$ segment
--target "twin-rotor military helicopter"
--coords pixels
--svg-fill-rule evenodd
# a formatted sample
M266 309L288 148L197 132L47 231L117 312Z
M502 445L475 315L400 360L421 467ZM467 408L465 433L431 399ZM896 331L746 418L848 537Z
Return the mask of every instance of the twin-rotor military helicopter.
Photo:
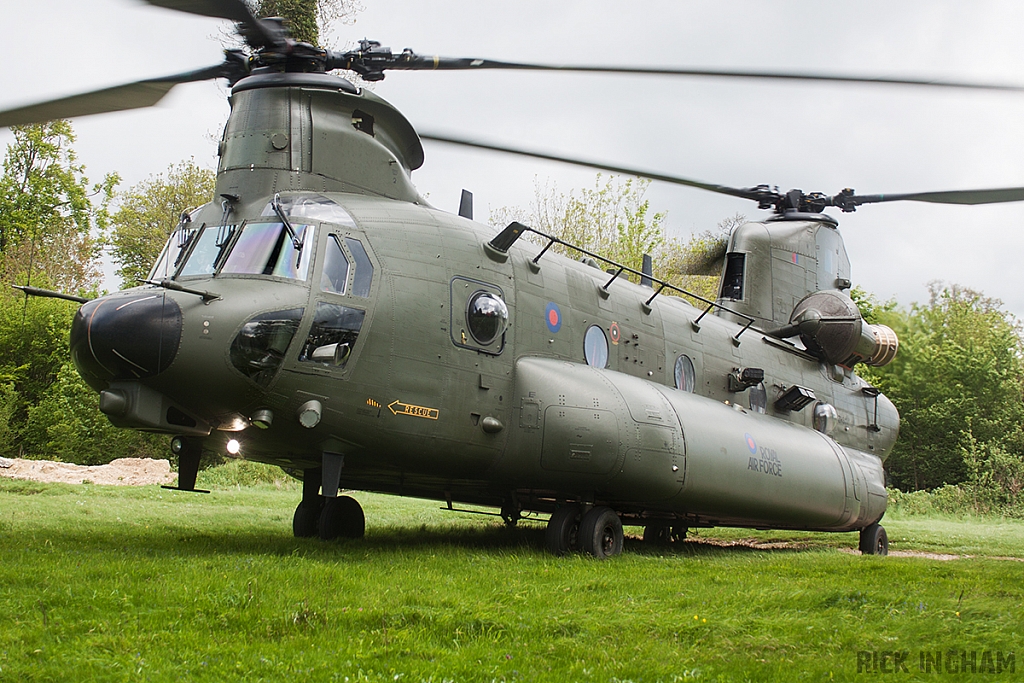
M880 79L623 67L569 67L395 54L371 40L344 54L292 41L280 20L255 18L241 0L147 0L152 5L236 21L250 52L228 51L222 65L1 112L0 125L5 126L154 105L176 84L224 77L231 85L231 113L220 141L216 191L211 202L183 215L144 285L84 302L73 321L70 352L82 377L99 395L100 408L116 426L168 434L179 459L179 488L193 491L202 450L242 449L246 458L280 466L304 482L292 524L296 537L362 537L364 512L344 488L495 507L510 524L526 513L549 514L545 544L557 555L576 549L603 558L622 551L623 524L643 526L645 542L676 541L692 527L724 526L859 532L862 553L886 554L884 462L897 437L899 417L891 402L852 370L857 363L879 366L892 360L899 344L891 329L866 323L849 297L850 265L835 219L822 210L898 200L969 204L1024 200L1024 188L898 195L825 194L723 186L449 137L420 135L387 101L328 72L344 68L375 82L389 69L529 69L755 77L876 82ZM673 285L514 222L501 231L473 222L470 195L455 216L432 208L415 189L410 174L424 162L421 137L603 168L754 200L772 216L734 229L722 261L719 297L690 305ZM552 252L555 243L578 254L578 261Z

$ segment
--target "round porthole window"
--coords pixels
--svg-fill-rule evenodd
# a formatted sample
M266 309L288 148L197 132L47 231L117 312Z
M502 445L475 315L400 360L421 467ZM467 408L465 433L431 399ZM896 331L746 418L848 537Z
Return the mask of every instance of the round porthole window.
M470 332L474 340L481 345L491 344L505 332L508 320L508 309L502 300L490 292L481 290L474 293L470 298L467 308L467 321Z
M609 350L607 338L602 328L593 324L586 332L584 342L584 350L587 363L591 366L599 368L605 368L608 362Z
M694 392L696 384L695 370L691 359L685 355L680 355L676 361L674 371L676 388L688 392Z

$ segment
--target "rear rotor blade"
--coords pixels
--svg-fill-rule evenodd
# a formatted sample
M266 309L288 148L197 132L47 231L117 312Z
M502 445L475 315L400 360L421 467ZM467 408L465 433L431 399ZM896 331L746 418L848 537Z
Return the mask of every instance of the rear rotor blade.
M914 201L943 204L972 205L988 204L1024 201L1024 186L1015 188L1003 188L972 190L931 192L853 196L856 205L894 201Z
M697 188L717 193L758 201L763 201L767 188L749 188L745 189L728 187L645 170L608 164L600 162L578 159L478 141L466 138L461 138L431 133L420 133L421 139L482 149L553 161L629 175L680 185Z
M157 104L175 85L229 75L233 63L227 62L221 65L161 78L149 79L43 102L0 112L0 127L5 127L35 123L63 118L69 118L94 114L147 107Z
M728 238L724 236L718 236L708 243L704 244L702 249L687 252L679 270L685 275L715 276L720 274L723 265L726 257L728 246Z

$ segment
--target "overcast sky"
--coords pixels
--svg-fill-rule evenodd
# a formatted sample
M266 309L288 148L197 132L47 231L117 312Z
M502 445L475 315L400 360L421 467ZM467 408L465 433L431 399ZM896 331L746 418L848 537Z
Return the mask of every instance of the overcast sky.
M397 106L418 129L467 135L741 187L763 183L831 194L850 186L862 194L1024 186L1024 94L971 93L903 88L562 74L392 72L374 91ZM661 0L499 3L463 0L366 0L353 25L335 24L329 32L331 47L344 48L364 37L421 53L526 61L822 71L848 74L970 80L1024 84L1024 3L1015 1L708 1ZM224 22L154 8L132 0L37 0L5 4L6 42L0 85L0 108L219 63ZM853 281L882 298L896 297L903 304L927 299L926 282L939 279L972 287L1003 300L1010 311L1024 318L1024 292L1017 263L1024 248L1024 203L984 207L956 207L909 203L864 206L856 214L838 215L852 263ZM179 85L158 109L76 119L79 157L94 181L110 170L121 173L125 188L189 156L208 168L215 168L215 142L228 112L224 84ZM566 191L593 184L594 172L425 142L426 162L412 179L437 207L456 212L461 187L475 192L477 219L487 220L488 208L530 204L535 178ZM751 202L655 183L647 193L654 210L668 211L667 228L678 237L708 229L737 211L751 218L765 215ZM12 138L3 130L0 146Z

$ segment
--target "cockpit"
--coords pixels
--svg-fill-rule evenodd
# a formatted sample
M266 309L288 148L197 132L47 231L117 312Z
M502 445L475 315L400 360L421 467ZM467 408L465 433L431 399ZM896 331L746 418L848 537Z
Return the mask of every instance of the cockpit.
M220 225L195 225L205 206L185 216L169 240L147 279L155 283L166 280L187 282L191 279L212 278L219 281L236 278L284 280L310 287L310 293L301 306L294 305L278 310L260 311L245 321L232 340L229 354L232 365L255 384L267 386L289 355L300 364L342 371L348 365L368 312L375 265L351 215L341 206L323 194L275 195L258 218L231 225L225 209ZM302 328L305 339L300 345L291 343Z

